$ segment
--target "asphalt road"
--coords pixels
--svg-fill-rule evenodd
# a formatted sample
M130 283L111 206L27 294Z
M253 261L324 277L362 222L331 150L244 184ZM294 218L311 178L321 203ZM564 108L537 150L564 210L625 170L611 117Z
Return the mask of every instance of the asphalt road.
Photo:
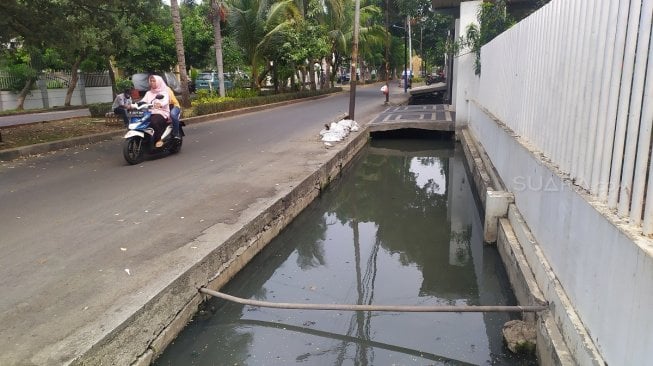
M178 155L150 158L140 165L128 166L121 155L121 138L0 164L0 318L0 364L65 364L96 343L112 325L121 322L169 279L179 275L180 268L201 258L188 244L207 231L242 225L252 208L273 197L280 188L291 186L317 168L331 153L319 139L319 131L338 115L348 111L349 93L341 93L320 99L188 126L182 150ZM378 85L357 88L356 120L363 125L385 108Z

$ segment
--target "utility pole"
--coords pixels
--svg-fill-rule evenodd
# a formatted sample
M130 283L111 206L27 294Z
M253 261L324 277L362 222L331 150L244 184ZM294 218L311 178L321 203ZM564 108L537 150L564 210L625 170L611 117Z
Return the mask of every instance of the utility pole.
M408 39L408 33L404 27L404 73L403 71L404 77L404 93L408 93Z
M390 36L389 16L388 14L389 4L389 0L386 0L385 18L386 34L385 62L385 72L386 80L385 84L386 88L385 99L386 106L389 102L389 94L390 90L389 85L389 58Z
M352 52L351 71L350 84L350 92L349 115L349 119L354 120L355 106L355 102L356 86L357 82L356 78L356 74L358 59L358 43L359 33L360 11L360 0L356 0L355 5L354 35L353 39Z
M404 68L402 77L404 81L404 93L408 92L407 91L408 71L408 67L407 63L408 63L407 51L408 39L407 28L405 27L401 27L394 24L391 26L393 27L404 30Z
M426 67L425 58L423 52L423 24L421 21L420 26L420 47L421 67L421 71L420 76L424 77L425 75L426 77Z
M407 28L408 36L409 62L410 76L414 75L413 74L412 55L412 38L411 31L410 18L411 17L407 16Z

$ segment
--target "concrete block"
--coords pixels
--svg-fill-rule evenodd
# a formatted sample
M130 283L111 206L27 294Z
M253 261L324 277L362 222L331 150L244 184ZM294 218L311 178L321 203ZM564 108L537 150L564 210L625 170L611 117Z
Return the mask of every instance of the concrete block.
M507 216L509 205L514 202L514 197L511 193L503 191L495 191L487 190L485 196L485 201L484 234L484 243L496 243L498 232L498 219Z

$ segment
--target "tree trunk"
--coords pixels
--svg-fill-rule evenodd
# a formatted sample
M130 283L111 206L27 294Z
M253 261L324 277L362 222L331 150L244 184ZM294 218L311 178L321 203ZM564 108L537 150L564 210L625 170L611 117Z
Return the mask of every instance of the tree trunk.
M340 71L339 68L341 63L341 59L339 53L335 52L334 54L335 56L335 60L333 64L333 68L332 75L333 73L332 79L335 79L336 74L337 75L339 75Z
M117 94L116 78L111 62L109 58L107 58L107 66L112 87L112 98L115 98Z
M290 81L290 90L293 91L299 91L301 86L297 84L301 83L299 82L297 82L297 74L298 73L294 72L291 74ZM288 83L287 82L287 78L285 83L284 81L284 84ZM285 91L288 89L281 89Z
M315 90L317 89L317 85L315 75L315 66L314 68L315 61L311 60L309 63L308 68L310 84L310 90Z
M252 87L253 88L257 90L260 90L261 88L263 77L267 75L268 71L264 70L263 74L259 74L257 65L255 61L252 61L251 65L251 71L252 75L251 79Z
M219 83L219 93L221 97L225 97L224 77L222 48L221 27L220 21L222 16L221 7L216 0L211 0L211 17L213 25L214 31L214 46L215 50L218 73Z
M177 60L179 67L182 95L181 105L186 108L191 106L188 84L188 76L186 70L184 47L183 42L183 38L179 8L177 0L170 0L174 34L175 36L175 43L177 56Z
M18 95L17 100L17 105L16 109L20 111L24 109L24 104L26 97L30 92L36 80L36 77L31 77L26 81L25 85Z
M274 86L274 90L275 94L278 94L279 92L279 81L277 76L276 67L277 67L276 64L273 64L272 67L272 77Z
M71 74L71 79L67 90L65 99L64 106L70 106L71 104L72 95L77 84L78 78L79 78L78 69L81 63L83 57L79 56L75 61L72 67Z
M327 78L327 82L329 83L330 88L334 88L334 76L333 69L330 58L326 58L328 59L325 59L326 67L325 74L325 78Z
M251 65L252 73L252 87L256 89L256 90L260 90L263 84L263 81L267 78L268 74L271 74L271 69L266 66L266 67L260 75L258 71L257 65L253 60Z

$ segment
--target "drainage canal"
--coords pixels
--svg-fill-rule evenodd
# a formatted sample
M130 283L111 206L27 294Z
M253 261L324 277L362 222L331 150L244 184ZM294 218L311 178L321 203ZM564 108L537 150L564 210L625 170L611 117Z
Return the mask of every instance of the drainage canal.
M374 139L362 152L340 179L336 181L220 291L246 299L312 304L410 305L423 306L516 305L501 262L495 248L483 245L481 223L471 190L460 147L448 139ZM519 317L519 313L450 313L296 310L256 307L214 298L207 302L187 327L156 361L155 365L284 365L296 363L313 365L536 365L536 360L512 355L503 344L501 329L505 322Z

